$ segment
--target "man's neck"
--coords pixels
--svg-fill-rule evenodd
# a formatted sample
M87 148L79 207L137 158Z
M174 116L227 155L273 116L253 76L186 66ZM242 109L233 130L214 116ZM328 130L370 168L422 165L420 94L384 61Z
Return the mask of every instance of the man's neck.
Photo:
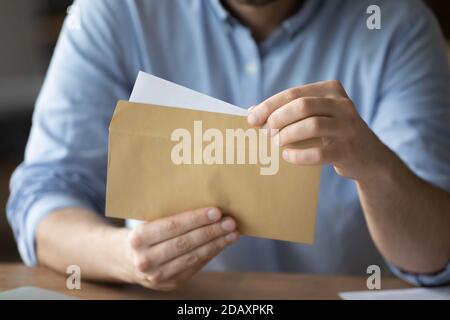
M222 0L223 3L228 10L242 23L250 29L254 38L258 42L260 42L267 38L273 30L279 26L283 21L297 12L302 6L305 0L279 0L268 3L264 5L254 5L246 4L237 0Z

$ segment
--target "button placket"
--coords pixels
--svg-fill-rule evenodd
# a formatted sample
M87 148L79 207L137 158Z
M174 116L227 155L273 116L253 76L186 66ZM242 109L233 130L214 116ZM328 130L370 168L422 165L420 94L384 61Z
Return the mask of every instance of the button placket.
M241 56L240 58L242 65L242 70L240 80L240 90L242 105L244 107L249 107L259 102L261 94L261 78L262 74L261 65L261 60L258 47L256 43L247 29L240 27L236 32L236 42Z

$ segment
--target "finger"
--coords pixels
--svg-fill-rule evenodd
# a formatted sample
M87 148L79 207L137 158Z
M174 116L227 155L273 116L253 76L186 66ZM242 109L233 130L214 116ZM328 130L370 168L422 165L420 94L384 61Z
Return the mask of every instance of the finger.
M322 148L295 149L290 149L288 148L283 151L282 156L284 160L290 163L298 165L320 165L332 162L331 161L331 154L326 149Z
M267 127L272 130L276 129L280 130L290 124L314 116L326 116L331 117L335 115L337 109L335 105L336 104L335 99L325 98L303 97L305 98L299 98L294 100L274 111L268 118L267 123Z
M159 267L158 276L160 281L167 281L176 275L186 270L205 263L209 261L216 256L229 245L235 242L239 239L239 235L237 231L211 241L199 247L192 251L174 259Z
M333 80L331 81L324 81L289 89L281 92L269 98L251 110L248 116L248 121L250 125L259 126L265 123L272 112L294 100L303 97L330 97L328 98L347 97L345 91L339 81Z
M147 255L145 260L148 261L146 268L153 268L184 254L191 251L200 246L222 236L224 236L232 232L236 229L236 222L230 217L226 217L223 221L196 229L172 239L162 242L148 249L146 253L143 254Z
M313 138L323 137L330 136L335 136L339 135L339 131L336 123L336 119L328 117L311 117L291 124L284 128L277 134L273 137L274 143L280 146L284 146L288 144Z
M200 227L211 224L220 220L222 216L221 212L216 208L202 208L189 211L168 217L156 220L152 222L140 225L130 233L130 242L135 249L141 248L161 242L175 237Z

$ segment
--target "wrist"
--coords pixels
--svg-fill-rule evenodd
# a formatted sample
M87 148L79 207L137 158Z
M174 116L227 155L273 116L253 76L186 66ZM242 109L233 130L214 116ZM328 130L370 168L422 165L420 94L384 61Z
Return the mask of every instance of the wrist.
M405 166L399 157L392 151L387 147L383 145L383 150L379 154L373 161L371 166L367 168L369 174L361 178L356 180L358 186L365 188L376 187L374 188L379 188L384 185L392 185L392 183L396 181L396 177L402 172Z
M127 246L128 242L127 243L128 236L130 231L126 228L111 228L106 231L104 235L107 240L107 246L106 250L109 252L109 257L107 265L108 273L112 279L119 282L132 283L134 282L133 278L132 269L131 265L132 265L130 252Z

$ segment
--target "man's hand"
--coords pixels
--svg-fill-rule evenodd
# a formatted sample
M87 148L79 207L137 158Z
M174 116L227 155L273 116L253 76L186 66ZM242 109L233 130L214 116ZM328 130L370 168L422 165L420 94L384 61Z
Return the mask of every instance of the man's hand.
M236 222L228 216L223 218L221 212L215 208L203 208L186 212L140 225L128 233L125 264L129 277L128 281L138 283L148 288L165 291L175 289L181 286L208 262L225 248L236 241L239 236L236 230Z
M387 260L404 270L414 273L433 273L441 271L448 264L450 242L448 230L450 223L450 197L448 193L418 178L402 161L398 156L382 143L360 117L339 81L325 81L290 89L273 96L252 109L248 117L248 122L255 126L264 126L281 146L312 138L320 138L323 144L319 147L300 150L287 147L283 152L283 158L290 163L301 165L309 165L331 163L339 175L355 180L360 200L372 238L381 253Z
M360 117L341 84L337 81L325 81L289 89L273 96L252 109L248 117L248 122L254 126L265 126L274 137L274 141L282 146L312 138L321 138L323 146L303 150L286 148L283 153L283 158L290 163L301 165L311 165L331 163L339 175L359 181L363 181L379 174L380 168L393 154L376 136Z

